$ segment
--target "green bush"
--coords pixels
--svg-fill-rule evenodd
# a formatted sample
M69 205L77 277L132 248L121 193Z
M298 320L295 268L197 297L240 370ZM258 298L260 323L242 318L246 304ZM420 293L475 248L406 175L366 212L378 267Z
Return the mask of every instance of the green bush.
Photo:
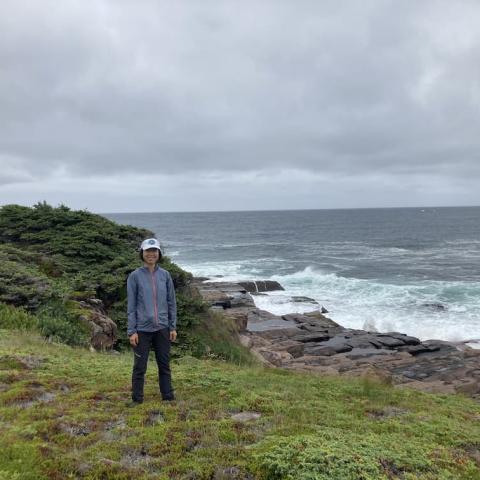
M20 308L16 308L12 306L0 303L0 328L4 329L17 330L35 330L38 326L38 319L34 316L28 313Z
M108 316L117 324L119 336L118 347L127 346L126 329L127 320L126 281L128 274L141 265L138 255L138 246L143 239L154 235L150 231L130 226L119 225L101 216L84 211L74 211L63 205L55 208L42 201L32 208L16 205L6 205L0 208L0 301L17 306L23 306L32 313L39 313L41 330L44 335L73 345L84 344L88 336L81 320L81 312L64 307L70 300L79 301L95 298L101 300ZM164 257L160 266L170 272L176 289L178 301L178 322L179 336L176 353L191 352L205 352L198 340L191 332L205 310L200 301L190 298L186 289L192 276L170 261L169 257Z
M272 480L278 479L293 480L376 480L389 478L382 474L380 460L376 457L379 449L368 445L368 440L356 445L351 441L342 437L323 439L317 436L305 435L291 438L281 439L270 445L269 449L256 456L261 474L261 478Z
M77 302L57 300L48 303L41 308L38 313L38 322L40 332L47 338L54 341L68 344L74 346L87 346L90 338L90 330L87 324L79 319L83 312L77 308Z

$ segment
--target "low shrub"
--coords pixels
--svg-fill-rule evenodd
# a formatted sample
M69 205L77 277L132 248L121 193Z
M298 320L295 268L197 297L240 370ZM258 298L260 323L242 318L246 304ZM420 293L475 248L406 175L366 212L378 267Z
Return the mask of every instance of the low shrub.
M38 324L40 332L48 339L52 341L64 343L74 346L87 346L90 338L90 332L89 328L84 322L80 321L78 313L70 306L68 302L64 302L57 300L49 303L42 307L38 313Z
M12 330L35 330L38 326L38 318L28 313L22 308L17 308L0 302L0 328Z

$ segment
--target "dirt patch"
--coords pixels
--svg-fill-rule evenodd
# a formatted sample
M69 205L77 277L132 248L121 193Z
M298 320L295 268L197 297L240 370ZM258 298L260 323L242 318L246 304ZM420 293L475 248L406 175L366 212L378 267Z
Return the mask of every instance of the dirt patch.
M64 393L66 393L70 391L71 389L72 388L68 385L64 383L61 383L56 386L57 389Z
M241 412L235 414L231 416L231 419L237 422L247 422L255 420L258 420L261 416L261 414L257 412Z
M467 454L476 464L476 465L480 467L480 445L478 444L472 444L470 445L466 445L462 447L463 449Z
M2 380L4 384L8 384L9 385L20 381L24 379L24 375L16 373L9 373L5 375L2 375Z
M371 410L366 412L366 415L372 418L377 419L382 419L400 416L408 413L408 410L396 407L387 407L381 410Z
M152 457L148 455L146 448L142 447L140 450L134 451L130 451L123 455L119 463L123 466L128 468L135 467L145 467L149 465L152 460Z
M63 432L76 437L82 436L86 436L92 433L92 429L87 424L83 425L74 424L60 423L58 426L59 431Z
M153 410L148 413L148 416L145 422L146 427L147 426L152 426L166 422L165 421L165 419L162 413L158 410Z
M200 442L202 438L202 433L198 431L194 430L188 430L186 433L184 448L185 451L191 451L197 449L200 444Z
M386 475L388 479L401 479L405 478L404 475L404 471L399 467L395 465L392 461L385 459L380 459L380 463L383 471L385 475Z
M24 356L10 355L0 356L0 370L28 370L32 369L37 368L42 364L44 360L43 358L29 355Z
M109 422L104 425L104 431L103 436L104 440L108 442L118 440L122 435L125 431L127 426L124 418L123 417L115 421Z
M238 467L234 466L228 467L218 467L214 473L213 480L252 480L255 478L249 474L244 472Z
M53 401L57 396L53 393L49 392L44 389L43 385L33 382L26 386L30 389L24 392L23 392L10 402L11 405L17 406L23 408L29 408L37 404L42 403L49 403Z

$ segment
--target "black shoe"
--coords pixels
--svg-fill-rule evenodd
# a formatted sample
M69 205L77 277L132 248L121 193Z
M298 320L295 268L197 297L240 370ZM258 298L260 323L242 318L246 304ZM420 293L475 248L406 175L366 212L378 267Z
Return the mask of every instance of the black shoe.
M163 397L162 400L165 401L174 401L175 399L175 397L173 396L169 396L171 397Z

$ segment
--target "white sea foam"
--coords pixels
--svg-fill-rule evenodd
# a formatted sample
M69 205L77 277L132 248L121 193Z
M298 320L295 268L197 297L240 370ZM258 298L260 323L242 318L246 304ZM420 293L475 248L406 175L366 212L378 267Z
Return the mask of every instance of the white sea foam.
M327 308L331 318L345 327L383 331L398 331L416 336L422 339L436 339L459 341L480 338L480 282L456 282L426 281L413 284L393 284L361 279L343 277L333 273L327 273L308 267L292 274L272 276L268 279L279 281L286 291L272 292L265 296L255 296L255 302L258 307L276 314L311 311L313 304L293 302L292 296L308 296ZM209 263L187 266L185 268L198 276L224 275L218 279L231 281L260 279L258 275L260 270L252 266L259 261Z

